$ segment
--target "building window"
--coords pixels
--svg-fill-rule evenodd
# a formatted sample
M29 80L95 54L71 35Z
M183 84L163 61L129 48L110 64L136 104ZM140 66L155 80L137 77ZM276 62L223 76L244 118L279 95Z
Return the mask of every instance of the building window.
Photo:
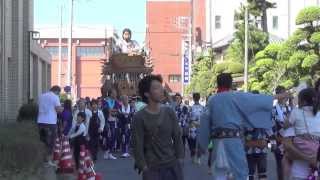
M176 83L181 81L181 75L169 75L169 82L172 83Z
M278 21L278 16L273 16L273 29L276 29L274 30L278 29L278 24L279 26Z
M220 29L221 27L221 16L217 15L216 17L215 15L215 29Z
M100 57L104 56L104 47L77 47L77 56L80 57L95 57L99 56Z
M59 56L59 47L45 47L45 49L52 55L50 56L57 57ZM63 58L67 57L68 52L68 48L66 47L62 47L61 51L62 55Z

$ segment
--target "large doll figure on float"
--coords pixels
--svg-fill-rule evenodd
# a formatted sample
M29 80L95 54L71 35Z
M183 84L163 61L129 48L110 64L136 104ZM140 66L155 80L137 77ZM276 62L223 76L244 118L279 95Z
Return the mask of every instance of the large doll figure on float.
M121 39L118 45L121 54L122 53L130 55L128 56L140 55L140 47L137 41L131 39L132 37L132 33L130 29L126 28L125 28L122 33L122 41Z

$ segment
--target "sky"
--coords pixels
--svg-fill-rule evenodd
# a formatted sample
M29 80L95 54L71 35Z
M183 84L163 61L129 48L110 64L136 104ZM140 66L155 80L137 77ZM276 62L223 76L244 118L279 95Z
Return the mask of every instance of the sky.
M74 0L74 25L111 25L115 27L120 36L123 28L130 28L133 33L132 39L136 40L141 44L144 40L145 36L146 22L146 0ZM48 25L59 25L60 21L59 12L59 6L62 2L63 6L63 26L68 26L70 17L69 8L69 0L34 0L34 23L35 27L39 26Z

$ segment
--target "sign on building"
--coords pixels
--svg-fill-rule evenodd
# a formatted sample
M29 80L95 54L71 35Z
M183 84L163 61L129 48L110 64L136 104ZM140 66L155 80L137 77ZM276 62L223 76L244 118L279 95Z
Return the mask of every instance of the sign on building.
M183 84L189 84L191 80L191 53L190 41L187 40L183 40L182 43L182 74Z

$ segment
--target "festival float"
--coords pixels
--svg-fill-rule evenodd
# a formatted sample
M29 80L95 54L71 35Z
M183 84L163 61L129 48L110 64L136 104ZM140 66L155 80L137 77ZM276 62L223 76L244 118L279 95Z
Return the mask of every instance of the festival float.
M119 95L125 95L132 96L137 94L138 84L139 80L152 72L153 68L152 60L146 51L139 47L138 43L131 39L131 29L124 29L122 35L122 40L116 42L116 46L109 52L109 56L103 61L102 76L102 83L103 85L101 89L102 95L106 97L108 90L115 88L119 93Z

